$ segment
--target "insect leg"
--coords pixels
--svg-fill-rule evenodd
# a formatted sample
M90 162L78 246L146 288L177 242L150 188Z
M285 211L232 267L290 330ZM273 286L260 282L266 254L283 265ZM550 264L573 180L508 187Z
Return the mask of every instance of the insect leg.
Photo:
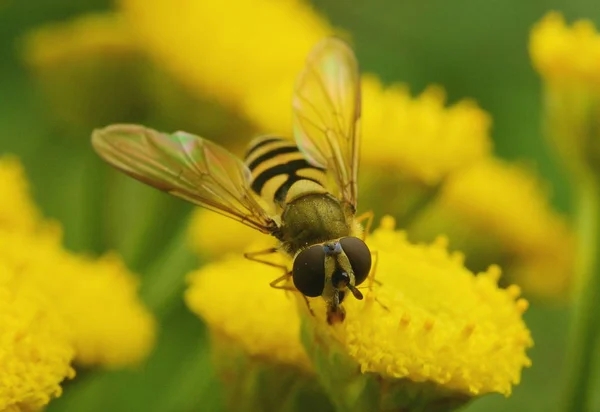
M371 292L374 284L381 286L383 283L376 279L375 278L379 257L378 251L372 251L371 254L372 254L374 263L368 278L369 280L368 285L364 287ZM384 304L375 296L370 293L367 295L367 299L372 298L378 303L379 303L384 310L389 311L389 308ZM361 289L361 287L358 288Z
M281 276L269 283L272 288L285 290L295 292L299 292L297 289L291 286L285 285L279 285L280 283L288 281L292 273L287 271L286 267L286 272Z
M295 287L286 285L280 285L280 283L287 282L292 275L292 272L288 270L287 265L271 262L257 257L257 256L273 254L279 251L274 247L260 251L244 253L244 257L252 261L262 263L272 267L283 269L284 274L269 283L272 288L299 293L303 297L309 311L312 316L315 316L307 297L298 291Z
M264 264L273 267L281 269L283 271L283 275L274 280L270 282L270 286L276 289L288 290L289 291L297 292L297 289L290 286L282 285L278 285L281 283L288 280L291 275L291 271L289 271L287 265L268 261L269 260L257 257L259 256L272 254L278 252L278 248L273 247L271 248L254 252L250 252L244 253L244 257L249 260Z
M267 255L279 252L277 247L273 247L263 250L254 252L250 252L244 253L244 257L249 260L264 264L272 267L281 268L286 274L288 271L287 266L283 264L274 263L262 258L258 258L257 256Z
M379 254L377 250L373 251L371 251L371 255L373 256L373 262L374 260L373 266L371 272L369 276L369 290L371 290L374 283L378 285L379 286L383 285L382 284L379 280L375 279L379 258Z
M356 216L356 220L359 224L366 220L365 228L364 229L362 239L364 242L368 236L370 232L371 228L374 218L374 214L373 210L371 210L364 213L357 217Z

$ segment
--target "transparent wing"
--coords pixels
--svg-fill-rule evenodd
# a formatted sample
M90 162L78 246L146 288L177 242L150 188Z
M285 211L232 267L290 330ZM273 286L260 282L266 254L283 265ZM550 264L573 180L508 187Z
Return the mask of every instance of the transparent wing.
M359 127L361 110L360 81L357 61L352 50L341 39L327 38L316 45L307 60L305 68L298 78L294 96L294 133L297 144L309 161L315 165L326 168L333 173L339 188L341 197L355 208L357 203L357 179L360 144Z
M167 134L137 125L112 125L102 129L95 130L92 135L92 144L98 154L111 165L134 178L156 188L232 218L265 233L272 233L278 226L252 195L249 185L250 172L242 161L220 146L197 136L183 132Z

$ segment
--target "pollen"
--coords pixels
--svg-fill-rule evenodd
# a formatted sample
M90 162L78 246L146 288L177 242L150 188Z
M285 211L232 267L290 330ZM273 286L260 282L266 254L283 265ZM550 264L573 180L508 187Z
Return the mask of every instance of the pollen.
M414 245L407 243L404 233L393 230L387 220L368 240L369 247L379 254L376 278L381 284L374 284L367 294L375 299L363 301L348 298L344 302L347 311L346 320L339 326L329 328L325 334L335 338L365 373L377 373L384 379L399 379L406 378L415 382L430 382L470 396L493 392L509 395L513 385L519 383L522 369L531 363L525 352L533 343L529 331L521 317L527 308L527 300L517 298L518 288L500 289L497 284L500 269L493 267L478 276L469 271L440 244Z

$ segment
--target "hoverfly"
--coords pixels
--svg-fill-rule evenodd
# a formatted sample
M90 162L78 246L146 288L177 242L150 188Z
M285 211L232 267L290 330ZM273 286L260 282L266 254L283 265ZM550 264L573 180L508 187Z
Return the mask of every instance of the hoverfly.
M322 297L326 303L329 324L343 321L346 313L341 305L348 291L357 299L364 298L357 287L368 277L371 266L371 253L361 238L362 228L355 215L357 204L357 175L359 159L359 125L361 110L360 81L357 61L351 49L339 39L327 38L316 45L309 55L305 67L298 77L293 100L294 142L274 136L259 137L251 142L244 162L219 145L197 136L183 132L167 134L136 125L113 125L93 131L92 143L98 154L111 165L132 177L156 188L227 216L264 233L270 234L279 240L281 247L246 255L252 259L266 263L255 256L281 251L293 258L293 269L271 283L274 287L291 276L296 289L306 297ZM335 188L329 192L327 177Z

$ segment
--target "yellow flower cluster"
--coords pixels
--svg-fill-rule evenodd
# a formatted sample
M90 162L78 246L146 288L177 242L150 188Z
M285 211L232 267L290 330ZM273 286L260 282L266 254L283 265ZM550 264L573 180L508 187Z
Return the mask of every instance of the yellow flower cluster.
M380 228L374 232L368 243L371 249L378 251L378 259L376 277L383 285L373 289L371 297L379 300L365 303L351 299L346 303L347 320L342 327L334 332L361 366L362 372L375 372L386 377L401 378L406 377L417 382L428 381L472 395L494 392L510 395L512 385L519 384L522 367L531 365L524 351L533 344L530 334L521 317L528 305L524 299L519 299L519 288L500 289L497 284L500 274L499 268L494 267L476 276L465 268L461 254L448 254L446 240L440 239L430 245L412 245L407 242L403 232L394 231L393 220L384 219Z
M331 32L327 24L312 11L309 5L300 0L271 1L267 0L239 0L232 4L216 1L179 1L175 3L164 0L155 1L151 8L142 0L120 0L121 7L132 28L139 34L141 41L152 55L170 69L188 85L202 94L213 96L223 103L249 113L251 120L255 118L266 127L264 131L289 133L291 118L290 104L295 76L303 65L307 53L317 41Z
M588 20L581 20L574 23L571 27L567 26L562 15L557 12L550 12L532 29L529 48L533 64L542 77L553 86L570 86L585 85L596 92L600 92L600 38L593 23Z
M74 372L70 365L74 355L74 351L70 343L68 326L58 314L51 310L51 303L41 291L30 287L22 281L25 273L15 271L0 258L0 411L40 410L53 397L60 396L61 390L60 383L66 378L73 378Z
M538 178L525 167L490 157L451 175L442 188L437 203L420 217L416 225L418 231L427 225L429 233L448 231L453 234L452 238L475 247L482 255L486 245L493 250L491 259L506 260L511 263L506 269L512 279L527 291L540 297L549 298L565 297L571 283L574 253L574 240L564 220L549 205L547 192L541 187Z
M9 157L5 157L0 160L0 187L6 200L0 201L0 229L7 231L19 231L30 232L34 230L39 220L39 213L29 198L29 188L25 178L24 171L19 162L16 158Z
M540 186L539 179L526 168L497 159L489 158L452 175L444 186L440 197L441 207L457 211L461 216L461 220L472 222L483 233L493 233L511 252L526 256L546 248L545 245L557 239L564 239L568 245L569 236L565 221L549 208L548 193Z
M445 107L446 95L441 87L430 87L414 99L405 86L395 85L385 88L381 84L378 79L372 76L364 76L362 83L363 106L362 115L362 128L363 142L362 159L366 170L370 164L398 171L410 178L416 179L429 185L437 184L446 176L456 170L484 157L490 153L491 143L489 136L492 118L473 101L463 100L449 107Z
M332 333L331 337L341 343L363 372L375 373L386 379L407 378L416 382L431 382L472 396L490 392L509 394L512 386L518 383L522 368L531 364L524 351L533 344L522 317L528 303L519 297L519 288L500 289L497 284L500 273L497 267L477 276L465 269L460 254L448 254L444 240L430 245L415 246L407 243L404 233L395 231L393 220L388 218L366 243L378 253L376 278L383 286L374 285L362 302L350 297L344 301L348 316L341 326L333 328L327 326L324 317L325 311L320 298L310 300L319 325ZM240 342L251 355L307 368L307 358L299 340L299 317L291 300L294 293L275 290L269 287L269 282L281 275L281 270L243 259L240 250L237 255L231 253L191 274L186 300L191 309L205 319L212 328ZM234 235L252 241L239 230ZM305 307L304 299L299 299L300 306Z
M130 30L122 22L121 17L115 14L99 13L86 15L74 20L68 24L59 23L42 27L30 33L24 40L26 45L24 58L29 65L35 68L47 68L58 64L62 65L70 61L78 62L90 56L95 56L101 52L107 59L107 55L139 53L139 49Z
M32 287L42 289L52 302L52 310L59 314L69 327L71 342L75 349L77 363L84 365L100 365L115 367L138 363L146 357L152 347L154 339L154 324L151 316L137 298L137 281L125 267L118 257L109 255L97 260L71 254L63 250L54 238L38 240L39 234L14 233L0 235L0 259L15 270L23 270L26 274L26 279Z
M189 238L189 242L192 248L198 255L208 259L218 257L231 252L238 253L241 251L255 251L257 244L265 243L264 248L269 247L269 240L273 239L232 219L202 208L198 208L193 212L188 231ZM231 233L236 233L238 236L232 236Z
M98 260L72 254L62 249L59 226L42 221L27 192L27 185L20 165L14 158L0 158L0 304L0 365L0 406L20 405L24 408L35 408L47 403L51 397L61 394L59 384L64 378L74 375L70 365L71 360L87 365L122 366L138 362L148 354L154 339L154 320L137 298L137 282L116 256L107 256Z
M598 147L597 120L599 116L600 84L600 35L591 21L587 20L576 21L572 26L567 26L561 14L550 11L532 30L530 36L530 55L534 66L544 80L544 119L546 123L546 134L565 163L577 175L576 182L581 181L590 169L597 171L600 157L600 151Z
M238 109L263 132L289 135L291 130L291 104L295 79L304 64L306 56L311 47L334 30L306 4L298 0L271 1L241 0L235 2L235 8L217 1L189 2L176 5L162 0L150 8L141 0L121 0L122 10L140 37L140 44L199 93L212 95L224 104ZM429 184L438 183L446 174L489 153L491 145L489 137L490 117L473 102L465 100L446 108L444 92L439 88L430 88L414 99L403 86L383 87L374 76L365 76L363 80L363 159L365 163L384 164L410 177Z
M305 370L311 370L309 360L300 342L300 319L293 296L289 293L274 290L268 284L281 275L283 271L258 263L247 260L239 253L226 254L222 259L206 265L191 274L188 279L190 286L185 295L186 304L193 312L200 316L216 331L238 342L247 353L254 357L270 359L278 363L294 365Z

